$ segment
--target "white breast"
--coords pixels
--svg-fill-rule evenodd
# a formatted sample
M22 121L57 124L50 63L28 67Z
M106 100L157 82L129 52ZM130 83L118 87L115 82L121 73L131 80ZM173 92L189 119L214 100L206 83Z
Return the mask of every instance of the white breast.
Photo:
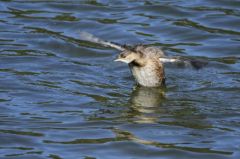
M153 67L149 66L139 67L133 67L135 66L131 67L130 68L135 79L137 83L143 86L149 87L153 87L160 86L161 84L161 80L160 80L158 75L156 71Z

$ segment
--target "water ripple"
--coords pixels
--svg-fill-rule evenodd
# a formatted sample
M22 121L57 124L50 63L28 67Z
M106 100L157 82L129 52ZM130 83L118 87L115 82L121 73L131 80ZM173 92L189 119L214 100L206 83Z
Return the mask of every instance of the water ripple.
M239 102L240 67L239 44L240 39L239 14L239 2L223 0L213 1L175 1L171 0L161 1L154 0L126 1L84 0L80 1L70 0L2 0L0 6L0 137L0 158L50 158L54 159L99 158L189 158L200 159L205 158L232 159L239 158L240 133ZM79 31L87 31L106 40L128 45L141 43L151 46L161 47L169 56L178 56L190 60L201 60L208 64L201 69L196 70L178 65L169 64L165 65L166 81L166 87L160 89L135 87L135 83L127 66L120 63L113 62L119 52L91 42L80 40Z

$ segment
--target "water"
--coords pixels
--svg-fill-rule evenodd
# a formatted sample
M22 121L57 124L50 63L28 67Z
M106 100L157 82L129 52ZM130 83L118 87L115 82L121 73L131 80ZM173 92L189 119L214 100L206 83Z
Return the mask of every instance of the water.
M174 1L170 0L160 1L131 1L119 0L115 1L95 0L86 1L68 0L0 0L0 158L13 159L92 159L153 158L176 159L200 159L204 158L219 159L240 159L240 58L240 1L236 0L211 0ZM79 39L79 31L86 31L107 40L129 44L143 43L162 47L167 54L185 56L191 58L202 58L210 63L201 70L194 70L190 68L179 68L173 65L166 66L167 85L165 89L156 89L136 88L127 66L123 64L113 62L118 51L88 42Z

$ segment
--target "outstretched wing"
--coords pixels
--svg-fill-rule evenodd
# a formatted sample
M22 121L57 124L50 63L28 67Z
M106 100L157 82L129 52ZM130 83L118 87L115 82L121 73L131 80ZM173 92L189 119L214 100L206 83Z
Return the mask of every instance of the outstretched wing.
M80 32L80 38L84 40L99 44L101 44L101 45L117 49L117 50L124 51L125 49L124 47L119 44L118 44L111 42L103 40L89 33L85 32Z
M158 59L161 61L159 62L166 63L174 63L179 64L185 66L191 66L196 69L200 69L208 64L206 63L208 62L199 60L191 59L184 58L178 57L162 57Z

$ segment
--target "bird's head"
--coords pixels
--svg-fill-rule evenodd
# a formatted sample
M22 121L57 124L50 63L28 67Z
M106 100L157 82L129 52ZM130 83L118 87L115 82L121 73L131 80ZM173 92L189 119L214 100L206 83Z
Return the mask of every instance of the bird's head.
M119 54L117 58L118 59L113 60L116 61L117 61L129 64L130 63L134 61L138 61L142 56L142 54L138 52L136 52L132 50L125 50Z
M132 62L138 58L138 55L134 52L127 50L125 51L124 51L120 53L115 61L117 61L129 64L130 63Z

